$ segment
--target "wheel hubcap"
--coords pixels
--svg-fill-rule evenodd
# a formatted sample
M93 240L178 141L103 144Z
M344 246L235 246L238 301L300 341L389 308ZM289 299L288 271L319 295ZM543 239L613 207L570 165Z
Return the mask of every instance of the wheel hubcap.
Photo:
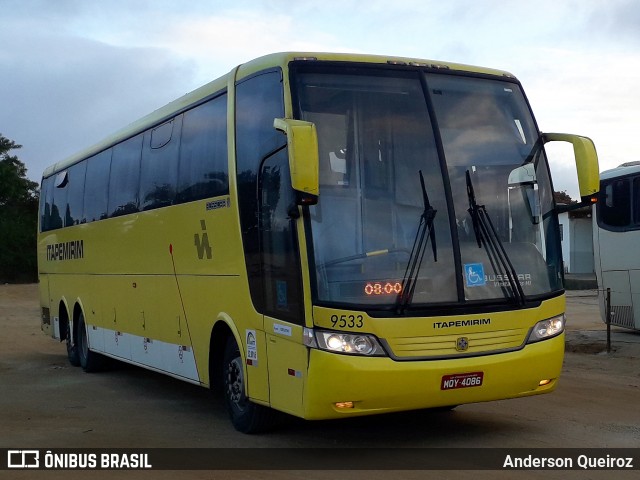
M242 410L245 397L244 392L244 387L243 370L239 358L235 358L228 364L227 377L227 394L229 399L236 408Z

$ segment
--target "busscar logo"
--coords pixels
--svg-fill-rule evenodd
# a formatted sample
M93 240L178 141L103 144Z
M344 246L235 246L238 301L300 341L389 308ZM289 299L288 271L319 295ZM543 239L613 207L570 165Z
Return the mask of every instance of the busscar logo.
M8 450L7 455L7 467L13 469L18 469L39 468L40 464L39 458L40 452L37 450Z

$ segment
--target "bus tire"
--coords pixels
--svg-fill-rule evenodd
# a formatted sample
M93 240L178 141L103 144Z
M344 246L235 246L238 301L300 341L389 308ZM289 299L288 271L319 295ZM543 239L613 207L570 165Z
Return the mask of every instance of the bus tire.
M236 430L246 434L263 432L273 427L275 423L276 412L270 408L251 402L246 395L243 362L238 346L233 336L228 336L223 359L222 374L222 381L224 401L232 423Z
M84 318L84 314L80 311L78 319L76 347L80 365L85 372L95 372L100 370L104 367L105 359L103 356L90 350L88 344L87 330Z
M70 323L67 319L65 329L65 337L66 345L68 360L72 366L80 366L80 362L77 342L73 340L73 334Z

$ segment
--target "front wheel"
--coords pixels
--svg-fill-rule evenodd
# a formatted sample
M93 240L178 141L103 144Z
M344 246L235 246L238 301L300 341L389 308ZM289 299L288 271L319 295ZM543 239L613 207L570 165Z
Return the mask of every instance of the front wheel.
M222 370L223 386L223 391L226 407L233 425L238 431L245 433L256 433L266 431L274 425L276 412L269 408L251 402L246 395L244 369L242 358L237 344L233 337L229 337L226 344Z

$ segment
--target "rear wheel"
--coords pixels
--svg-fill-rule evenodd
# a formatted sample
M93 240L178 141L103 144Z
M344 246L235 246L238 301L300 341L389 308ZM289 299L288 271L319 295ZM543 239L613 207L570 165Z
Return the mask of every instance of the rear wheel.
M226 406L232 423L237 430L244 433L258 433L269 429L274 425L277 412L269 408L251 402L246 395L243 360L237 344L231 335L226 344L222 370L223 392Z
M101 370L104 366L105 357L97 353L93 352L89 349L86 324L85 324L83 312L81 312L78 318L77 337L76 348L78 353L80 366L87 372L93 372Z
M71 324L68 320L66 322L65 331L66 347L67 351L68 359L71 365L76 366L80 366L80 362L77 343L73 339L73 334Z

